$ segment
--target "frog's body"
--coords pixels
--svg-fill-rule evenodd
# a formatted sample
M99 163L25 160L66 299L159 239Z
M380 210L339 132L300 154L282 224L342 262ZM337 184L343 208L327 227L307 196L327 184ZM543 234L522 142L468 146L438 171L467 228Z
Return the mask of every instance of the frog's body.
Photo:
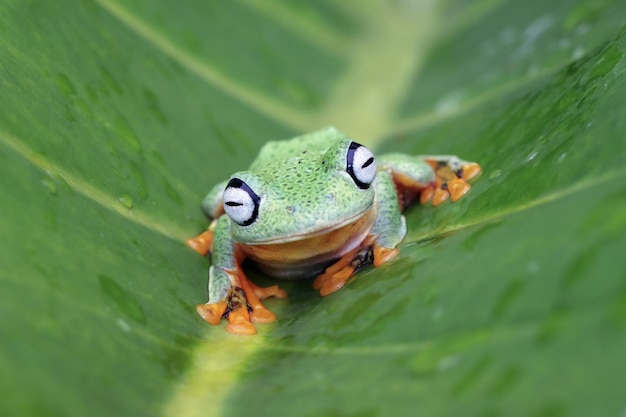
M285 141L267 143L248 171L235 173L229 180L215 186L202 202L203 209L213 220L208 230L187 243L202 254L212 253L209 283L209 302L196 308L208 323L217 324L225 314L229 320L228 331L241 334L249 334L257 332L251 322L267 322L275 320L275 316L262 305L260 300L272 296L283 298L287 294L276 286L264 289L257 287L246 278L240 265L247 257L253 261L267 274L281 279L293 279L317 276L313 286L324 296L338 290L355 271L370 262L378 267L398 254L396 247L406 234L405 220L401 213L403 207L419 197L423 203L431 199L437 205L451 195L453 201L465 194L470 187L465 181L480 172L478 165L460 160L454 156L431 157L415 157L397 154L380 157L377 164L371 152L332 127Z

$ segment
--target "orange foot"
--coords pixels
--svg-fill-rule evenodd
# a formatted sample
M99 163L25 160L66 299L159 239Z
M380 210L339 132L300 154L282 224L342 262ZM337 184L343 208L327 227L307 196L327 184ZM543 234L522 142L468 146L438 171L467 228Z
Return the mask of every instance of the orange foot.
M433 185L424 189L420 196L420 203L423 204L432 200L432 205L437 206L449 198L453 202L455 202L465 195L471 187L467 182L476 176L481 172L480 166L474 162L461 163L457 166L449 161L432 159L427 159L426 162L432 167L435 172L436 178Z
M372 264L377 267L393 259L400 251L395 248L385 248L380 246L375 243L375 236L369 235L364 241L361 246L347 253L335 263L327 268L322 274L316 277L313 284L313 288L320 291L320 296L326 296L335 292L344 286L348 279L354 275L357 271L370 264Z
M187 245L203 256L207 254L210 250L212 244L213 238L213 230L210 229L203 232L197 236L193 238L191 238L186 241Z
M265 288L259 287L254 284L240 271L228 271L232 279L237 285L232 288L226 298L216 303L196 305L196 311L204 320L213 325L218 325L222 318L227 318L229 322L225 329L231 333L241 335L249 335L254 334L258 331L252 323L268 323L276 320L276 316L262 305L261 300L271 297L282 299L287 297L287 293L276 285Z

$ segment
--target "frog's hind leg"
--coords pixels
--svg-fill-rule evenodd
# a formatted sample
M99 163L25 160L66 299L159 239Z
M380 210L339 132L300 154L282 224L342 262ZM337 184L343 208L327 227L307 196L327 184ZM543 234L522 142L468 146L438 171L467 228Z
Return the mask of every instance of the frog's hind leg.
M455 156L447 155L441 156L426 156L420 157L433 169L436 179L433 187L420 197L420 202L423 204L432 199L433 206L437 206L449 198L453 202L455 202L465 195L471 187L467 182L478 175L481 171L480 166L476 163L462 160Z
M344 286L347 280L359 270L373 262L373 244L376 236L369 235L360 246L347 253L343 256L335 263L330 266L320 275L316 277L313 284L313 288L320 291L320 295L325 296L337 291Z
M314 289L318 289L323 297L341 289L349 279L358 271L367 265L372 264L377 267L393 259L400 252L396 247L401 241L406 233L406 227L404 218L401 213L400 206L393 180L390 173L384 171L378 173L373 185L377 192L377 206L378 210L376 219L369 234L359 246L346 254L325 270L325 272L316 278L313 285Z
M453 155L425 156L413 156L401 154L390 154L379 157L381 168L392 175L403 210L414 201L419 200L422 205L432 200L432 205L437 206L449 198L454 202L458 200L469 191L470 185L466 182L480 173L481 169L479 165L472 162L464 161Z
M250 321L254 323L269 323L276 320L275 314L268 310L260 301L270 297L274 297L279 299L283 299L287 297L287 293L276 285L264 288L258 286L251 282L244 274L242 270L239 270L239 276L240 282L246 297L248 305L251 311L250 317Z

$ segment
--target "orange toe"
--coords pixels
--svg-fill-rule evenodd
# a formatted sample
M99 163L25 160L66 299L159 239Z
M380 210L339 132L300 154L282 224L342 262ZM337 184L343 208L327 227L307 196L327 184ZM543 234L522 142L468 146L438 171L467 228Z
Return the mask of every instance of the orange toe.
M240 335L251 335L256 334L257 330L250 322L246 322L236 323L230 322L226 327L227 331L233 334Z
M399 254L399 250L395 248L386 248L379 246L375 246L373 251L374 257L373 263L374 267L378 267L384 264L392 259Z
M342 288L345 284L346 280L341 278L338 279L333 276L327 281L324 284L320 289L320 296L326 296L335 292Z
M435 193L435 189L431 186L428 187L423 189L420 194L420 204L423 204L422 205L426 203L432 199Z
M470 163L462 167L463 168L462 179L466 181L467 181L473 178L478 175L481 171L481 167L476 163Z
M212 244L213 236L213 230L208 230L204 232L193 238L191 238L186 241L187 245L203 256L207 254L210 250Z
M233 334L242 335L251 335L256 333L257 331L250 321L250 316L246 308L239 308L239 309L231 311L228 316L229 323L226 328L226 330Z
M458 200L462 197L470 190L471 186L463 180L459 179L456 179L451 181L448 185L448 190L450 194L451 200L452 202L456 202Z
M323 273L316 277L312 285L313 289L318 290L330 279L331 275L327 273Z
M218 325L227 307L227 303L225 301L221 301L213 304L201 304L196 306L196 311L204 320L213 325Z
M250 321L254 323L270 323L276 321L276 315L270 311L264 308L258 308L253 311L250 317Z
M263 288L257 286L253 284L253 290L257 297L262 300L272 297L280 299L284 299L288 296L287 292L281 289L278 285L274 285L269 287Z
M435 192L433 197L432 200L432 204L433 206L437 206L439 205L448 199L449 195L448 191L444 189L438 188Z

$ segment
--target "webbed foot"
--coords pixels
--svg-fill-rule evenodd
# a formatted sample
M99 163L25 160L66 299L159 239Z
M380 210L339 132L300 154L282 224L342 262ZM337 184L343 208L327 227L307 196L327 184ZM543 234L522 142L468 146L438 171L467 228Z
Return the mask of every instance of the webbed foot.
M262 304L261 300L271 297L283 299L287 297L287 293L276 285L265 288L260 287L254 284L240 271L226 271L231 278L231 282L237 283L230 290L224 299L216 303L201 304L196 307L196 311L204 320L213 325L218 325L222 318L227 318L229 322L225 329L231 333L241 335L250 335L258 332L252 323L268 323L276 320L276 316Z
M367 265L372 264L377 267L393 259L400 251L395 248L385 248L376 244L374 235L369 235L364 241L361 246L347 253L335 263L330 266L320 275L314 281L313 288L320 291L320 296L326 296L335 292L343 287L350 277Z
M423 204L432 200L432 205L437 206L449 198L453 202L455 202L465 195L471 187L467 182L476 176L482 171L478 163L463 161L455 157L445 157L435 158L425 158L425 160L433 169L436 178L432 186L426 188L421 192L420 199L420 203Z

